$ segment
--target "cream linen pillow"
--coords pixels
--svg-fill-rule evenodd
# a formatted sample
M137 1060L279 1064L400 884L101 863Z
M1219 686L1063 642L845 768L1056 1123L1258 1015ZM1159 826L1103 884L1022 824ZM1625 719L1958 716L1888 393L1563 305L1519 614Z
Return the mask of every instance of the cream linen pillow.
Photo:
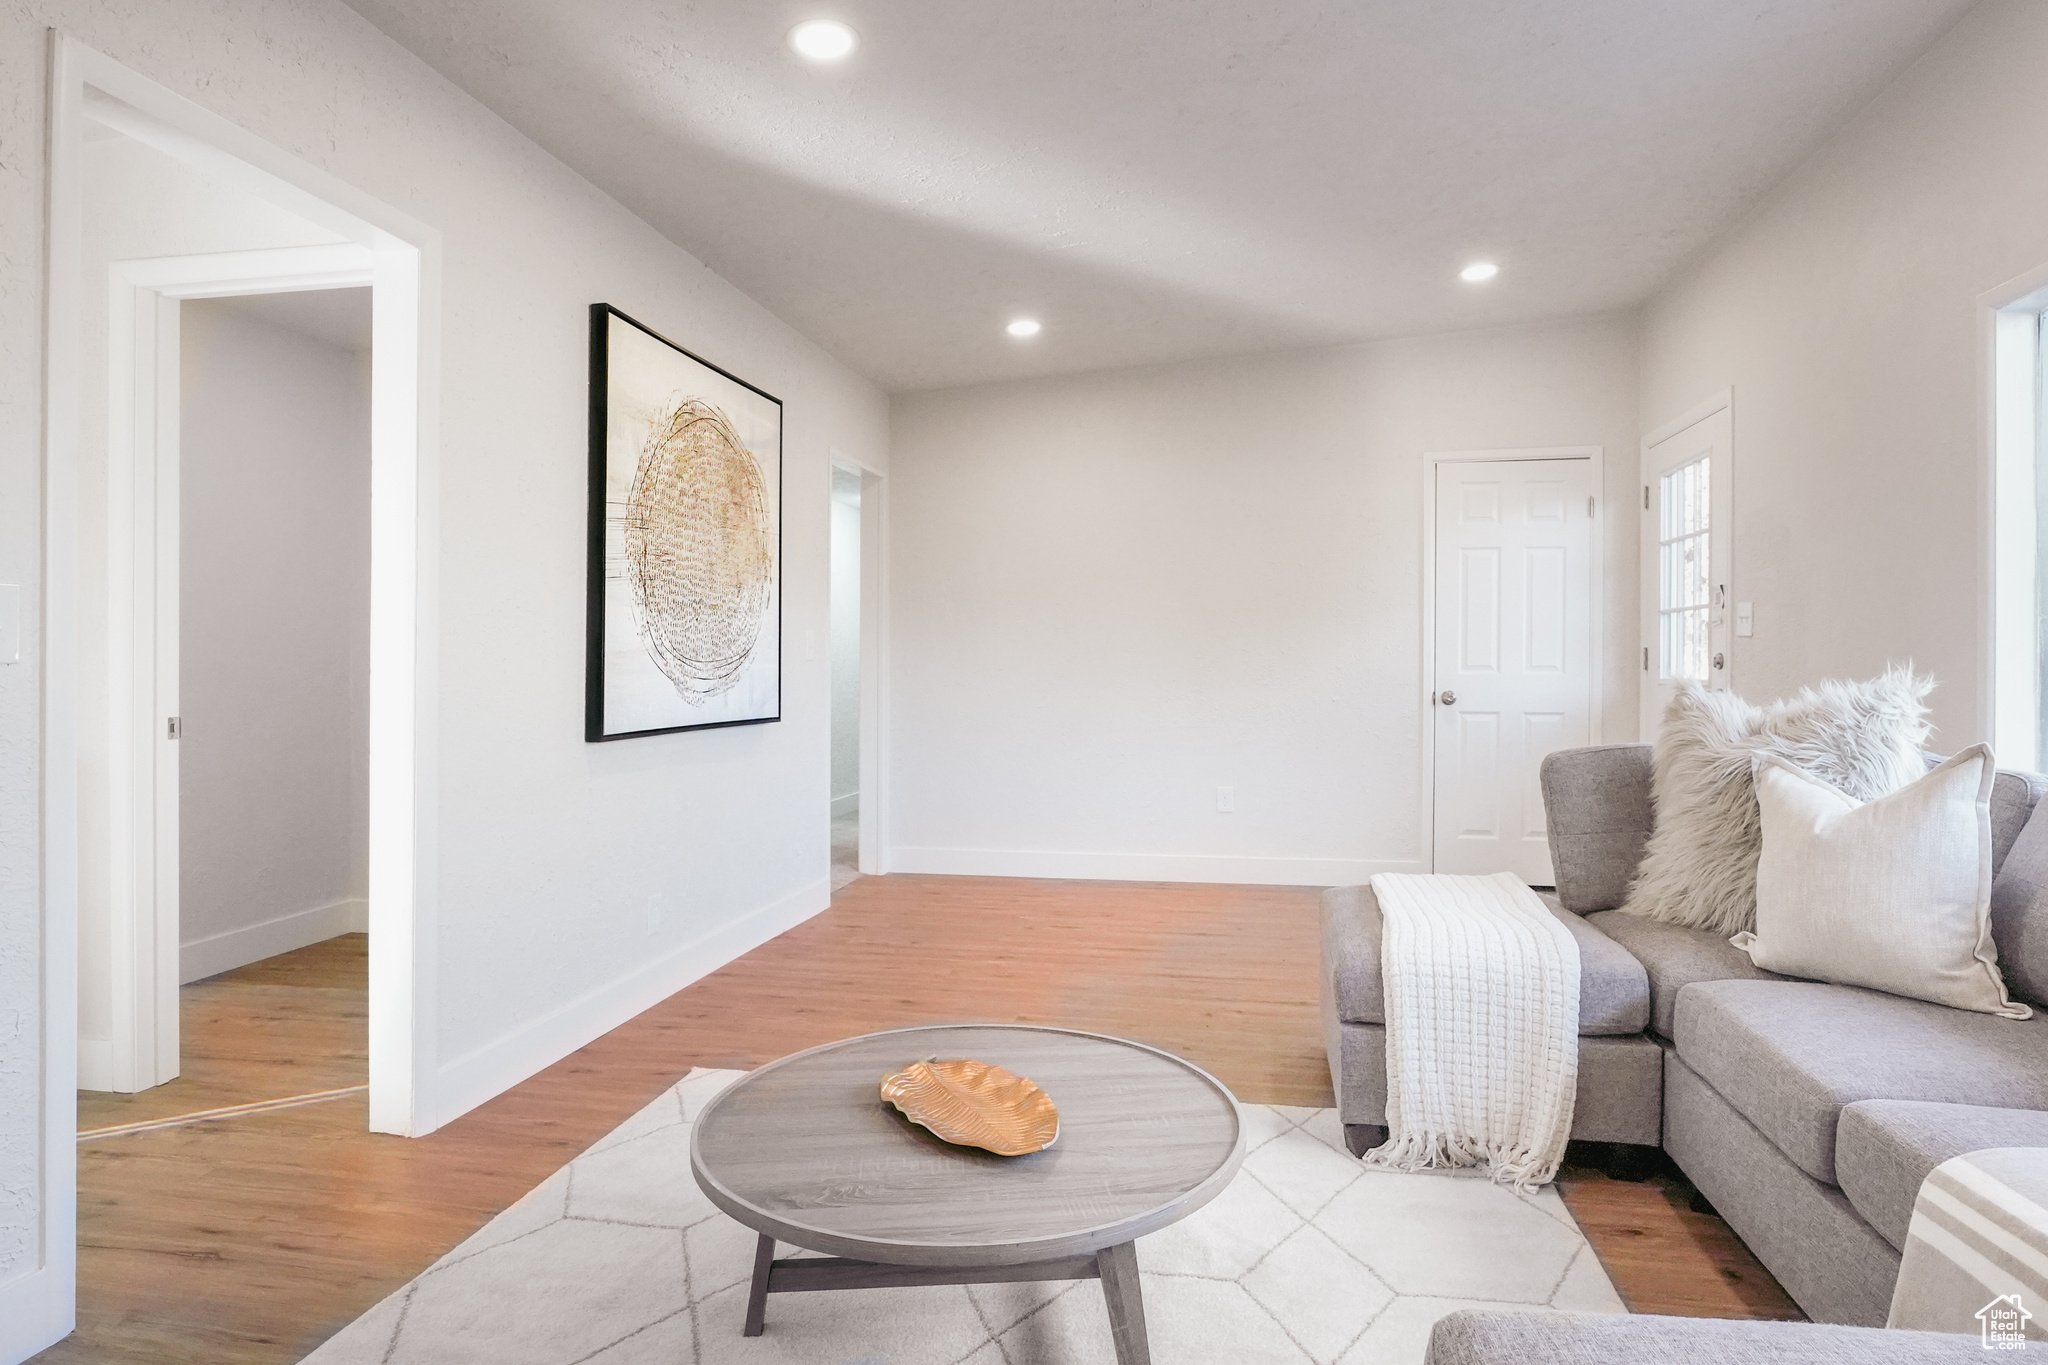
M1761 816L1762 848L1757 868L1756 928L1731 939L1759 967L1781 974L1866 987L1963 1009L2020 1019L2031 1017L2030 1008L2009 1000L1998 966L1989 913L1992 876L1990 798L1996 770L1989 749L1980 744L1958 754L1900 790L1862 804L1776 756L1757 755L1752 773Z

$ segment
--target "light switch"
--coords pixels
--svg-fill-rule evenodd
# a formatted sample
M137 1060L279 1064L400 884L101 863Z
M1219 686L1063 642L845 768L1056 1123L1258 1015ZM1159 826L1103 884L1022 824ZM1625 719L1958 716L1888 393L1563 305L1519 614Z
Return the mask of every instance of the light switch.
M1219 813L1234 813L1234 788L1230 786L1217 786L1216 791L1216 808Z
M20 657L21 615L21 593L18 585L0 584L0 664L16 664Z
M1748 638L1753 636L1753 603L1739 601L1736 605L1735 620L1735 633L1737 637Z

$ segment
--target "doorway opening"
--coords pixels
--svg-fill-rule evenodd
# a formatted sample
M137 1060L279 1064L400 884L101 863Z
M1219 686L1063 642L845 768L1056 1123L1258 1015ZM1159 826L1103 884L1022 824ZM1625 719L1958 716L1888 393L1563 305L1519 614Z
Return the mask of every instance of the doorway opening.
M834 895L859 875L860 771L860 621L861 479L858 470L836 465L832 469L830 549L831 765L831 882Z
M140 349L154 374L154 477L159 536L151 580L155 709L173 713L150 743L154 764L155 925L177 957L174 996L148 1019L115 1019L116 954L108 915L81 917L81 1134L98 1134L253 1105L276 1107L361 1096L367 1089L370 466L372 295L370 286L245 293L210 260L159 258L116 263L114 281L153 280L155 338ZM89 172L130 189L138 171L177 176L145 147L98 142ZM187 186L211 198L209 230L247 234L261 228L216 189ZM113 1024L146 1045L117 1050ZM109 196L89 199L88 241L97 239L93 213Z
M278 956L327 943L330 973L351 981L342 1042L271 1048L276 1075L226 1099L269 1104L368 1092L368 1127L408 1135L437 1126L418 1092L431 1003L415 970L416 943L431 939L416 886L421 612L419 495L433 232L61 35L53 39L47 476L48 852L52 918L74 930L50 942L51 1019L65 1041L49 1085L139 1096L175 1079L185 1067L180 994L224 973L307 975ZM165 1093L130 1111L143 1122L177 1097ZM49 1112L71 1116L68 1094Z
M307 1031L305 1006L270 993L254 1012L194 983L368 928L370 509L375 271L363 251L331 230L137 137L121 111L91 100L81 154L80 246L86 315L106 320L84 334L81 397L82 469L104 538L89 555L87 675L105 684L80 693L90 723L78 798L87 822L80 858L78 1053L81 1133L248 1105L329 1099L366 1091L367 949L361 938L325 950L332 988L317 997L320 1024Z
M69 1332L76 1320L78 1166L77 1101L81 1069L133 1093L178 1068L181 926L160 916L177 902L179 863L175 809L179 723L175 575L158 577L178 551L176 402L184 300L366 286L371 296L368 547L367 818L367 1127L412 1136L440 1125L435 1094L432 859L432 673L434 666L431 522L421 518L421 489L435 486L439 237L434 230L59 32L49 47L40 637L41 734L38 754L42 923L35 1039L40 1132L27 1206L36 1210L34 1270L0 1288L0 1340L49 1344ZM163 195L128 186L115 203L95 202L94 150L147 162L129 142L159 158ZM289 228L291 236L224 240L193 175L241 201L244 227ZM106 1036L89 1038L84 1015L100 1008ZM113 222L160 236L114 240ZM101 964L87 971L94 933L104 940Z
M1539 776L1542 761L1550 752L1597 742L1600 614L1598 596L1600 449L1592 447L1435 455L1429 458L1425 606L1433 871L1448 874L1514 873L1532 886L1554 884Z
M858 876L880 872L880 747L881 477L835 454L832 461L829 536L830 701L831 731L830 809L831 889L835 896Z

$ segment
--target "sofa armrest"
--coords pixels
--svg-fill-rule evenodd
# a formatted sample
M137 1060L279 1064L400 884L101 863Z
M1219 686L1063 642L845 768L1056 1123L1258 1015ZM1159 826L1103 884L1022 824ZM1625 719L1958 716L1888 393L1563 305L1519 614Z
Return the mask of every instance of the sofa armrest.
M1438 1321L1431 1334L1424 1365L1642 1365L1646 1362L1709 1361L1724 1365L1808 1365L1821 1361L1860 1365L1928 1365L1982 1361L1986 1355L1979 1336L1825 1324L1688 1318L1645 1315L1586 1315L1527 1310L1461 1310Z
M1341 1021L1384 1021L1384 989L1381 973L1382 914L1369 884L1327 889L1321 896L1321 958L1322 988Z
M1949 1158L1929 1172L1921 1184L1910 1221L1890 1308L1888 1327L1982 1335L1984 1346L2048 1338L2026 1303L2039 1307L2048 1291L2048 1193L2048 1148L2026 1146L1982 1149ZM1995 1290L1985 1288L1985 1265L1995 1266Z
M1633 744L1567 749L1547 755L1541 766L1541 783L1557 893L1564 908L1580 914L1619 907L1626 899L1654 823L1654 807L1651 791L1651 745Z

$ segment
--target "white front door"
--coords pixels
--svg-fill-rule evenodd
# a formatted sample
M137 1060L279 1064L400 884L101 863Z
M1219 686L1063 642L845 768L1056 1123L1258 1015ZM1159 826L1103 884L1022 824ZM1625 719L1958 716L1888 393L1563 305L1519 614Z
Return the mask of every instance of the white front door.
M1643 465L1641 737L1653 741L1669 701L1681 680L1695 679L1718 691L1731 687L1730 655L1732 507L1731 413L1726 404L1645 448Z
M1589 743L1592 687L1591 615L1592 481L1589 458L1441 461L1435 473L1435 653L1431 702L1435 730L1434 871L1461 874L1513 872L1533 885L1553 884L1538 774L1545 754Z

